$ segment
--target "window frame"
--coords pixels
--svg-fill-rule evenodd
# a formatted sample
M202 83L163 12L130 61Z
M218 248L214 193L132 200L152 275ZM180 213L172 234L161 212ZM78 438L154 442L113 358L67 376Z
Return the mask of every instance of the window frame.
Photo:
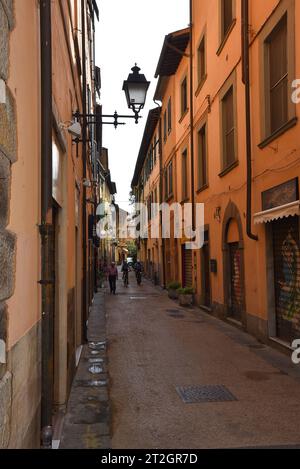
M182 181L182 189L181 198L182 202L183 202L189 199L188 184L188 175L189 171L188 168L188 149L186 146L181 152L181 161ZM184 158L185 160L185 166L184 163Z
M217 51L217 55L220 55L236 23L236 0L232 0L232 20L231 24L226 31L225 33L224 28L224 0L219 0L219 6L218 10L219 14L218 13L219 19L219 47Z
M220 153L221 157L220 159L221 171L218 175L221 177L228 173L232 169L237 166L239 162L238 157L238 138L237 105L237 89L236 68L234 71L228 78L221 89L219 96L220 116ZM224 99L227 95L231 88L233 92L233 120L235 132L234 133L234 160L228 164L226 164L227 160L225 149L224 132Z
M167 109L167 129L168 135L169 135L172 129L172 110L171 95L168 100Z
M174 190L173 183L174 179L173 166L173 159L172 159L166 164L164 172L164 176L165 182L164 180L165 186L165 200L167 200L173 197L173 188Z
M199 92L207 78L207 41L206 24L200 36L197 46L197 89L195 93L196 96L198 96ZM203 42L203 44L204 70L202 74L201 73L201 66L200 53L200 49Z
M270 103L269 88L270 90L270 78L269 47L268 40L284 16L287 15L287 37L288 83L287 88L292 95L292 84L295 74L295 42L296 38L295 33L295 0L282 0L274 12L265 25L260 35L259 44L260 54L259 61L261 73L260 74L260 114L261 118L260 127L260 142L257 146L261 149L265 148L270 143L292 127L297 124L296 109L296 104L292 100L287 98L287 112L288 110L287 122L278 129L272 132L271 130Z
M208 123L206 118L198 127L197 134L197 192L199 192L208 187L208 142L207 135ZM203 170L203 158L201 158L202 166L202 173L205 172L205 179L204 177L202 183L200 183L200 143L199 138L200 140L200 135L203 131L204 129L205 147L205 162L204 167L205 171L204 171Z
M167 109L165 109L163 116L163 134L164 142L166 142L167 138Z
M189 75L185 74L180 83L180 105L181 119L185 116L188 111L188 76ZM185 94L186 99L185 108L184 106L184 94ZM182 92L185 88L185 93ZM183 86L185 82L185 87L183 87Z

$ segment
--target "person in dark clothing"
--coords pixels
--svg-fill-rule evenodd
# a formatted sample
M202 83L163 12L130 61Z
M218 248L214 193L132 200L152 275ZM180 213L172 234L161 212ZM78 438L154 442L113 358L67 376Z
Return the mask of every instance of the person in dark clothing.
M114 262L113 261L108 269L108 276L110 288L110 293L116 294L116 281L118 278L118 272L117 267L116 267Z

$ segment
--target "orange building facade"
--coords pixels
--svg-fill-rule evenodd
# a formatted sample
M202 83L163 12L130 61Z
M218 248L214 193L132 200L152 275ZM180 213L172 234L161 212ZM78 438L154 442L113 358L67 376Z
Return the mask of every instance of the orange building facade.
M294 338L300 338L300 261L299 238L299 177L300 173L299 90L295 81L300 75L300 36L299 32L300 4L292 0L270 1L191 1L191 27L166 35L155 75L158 81L154 99L161 101L161 165L160 176L162 199L170 204L179 203L204 204L204 244L201 249L189 250L185 248L185 238L160 240L164 254L160 267L165 281L160 283L166 286L169 281L178 280L184 285L195 287L195 303L207 311L243 328L263 341L271 343L286 351ZM133 179L133 187L138 187L143 179L142 173ZM146 137L150 141L155 133Z
M39 448L41 443L48 448L55 436L56 424L65 410L85 335L85 325L95 286L95 267L98 249L93 232L94 205L100 201L100 189L101 169L99 153L101 139L90 125L87 130L84 158L82 142L73 142L74 137L67 130L77 109L82 114L86 103L86 113L95 113L96 94L100 87L95 64L94 35L98 12L97 3L78 0L42 2L31 0L0 0L0 43L5 45L0 54L0 220L0 262L1 268L0 291L0 448ZM45 212L45 197L48 204Z

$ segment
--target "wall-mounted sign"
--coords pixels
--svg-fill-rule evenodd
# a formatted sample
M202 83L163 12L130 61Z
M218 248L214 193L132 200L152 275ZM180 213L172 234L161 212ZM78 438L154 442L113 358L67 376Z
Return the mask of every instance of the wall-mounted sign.
M263 192L262 193L262 210L267 210L293 202L299 200L298 177L288 181Z

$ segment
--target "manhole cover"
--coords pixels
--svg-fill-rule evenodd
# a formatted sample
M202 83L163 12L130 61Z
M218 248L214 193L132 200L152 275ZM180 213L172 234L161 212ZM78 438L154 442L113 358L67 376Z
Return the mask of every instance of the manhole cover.
M177 392L182 399L184 403L195 403L214 402L237 401L236 397L223 385L205 385L201 386L194 386L180 387L176 387Z
M76 386L89 387L103 387L107 385L107 380L77 380L75 383Z
M103 363L104 361L104 359L99 357L94 357L96 358L89 358L88 361L90 363L94 363L92 364L99 363Z
M89 344L89 348L95 350L104 350L105 348L106 342L104 341L100 342L90 342Z
M89 367L89 372L93 374L98 374L103 372L103 371L102 367L98 366L100 365L94 364L93 365Z
M131 300L142 300L146 299L146 297L130 297Z

